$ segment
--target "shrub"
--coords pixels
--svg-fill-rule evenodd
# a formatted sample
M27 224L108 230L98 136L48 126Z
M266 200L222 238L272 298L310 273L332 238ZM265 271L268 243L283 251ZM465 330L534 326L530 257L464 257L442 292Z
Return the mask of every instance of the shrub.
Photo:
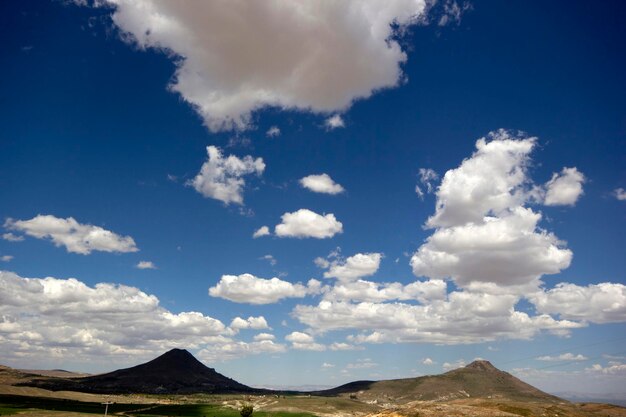
M253 413L253 406L251 405L245 405L241 407L240 411L241 417L250 417Z

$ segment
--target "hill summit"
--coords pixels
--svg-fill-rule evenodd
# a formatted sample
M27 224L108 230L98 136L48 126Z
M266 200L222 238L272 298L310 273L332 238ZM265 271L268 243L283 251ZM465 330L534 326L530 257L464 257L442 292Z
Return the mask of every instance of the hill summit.
M27 384L55 391L64 390L98 393L192 393L198 392L215 393L251 392L253 389L221 374L203 364L185 349L173 349L148 362L129 368L117 370L109 373L74 379L36 379Z
M559 398L546 393L522 381L508 373L499 370L488 361L484 360L477 360L464 367L449 371L440 375L402 379L378 381L357 381L329 390L317 393L321 395L344 395L368 401L405 403L418 400L443 401L471 398L500 398L519 401L562 402Z

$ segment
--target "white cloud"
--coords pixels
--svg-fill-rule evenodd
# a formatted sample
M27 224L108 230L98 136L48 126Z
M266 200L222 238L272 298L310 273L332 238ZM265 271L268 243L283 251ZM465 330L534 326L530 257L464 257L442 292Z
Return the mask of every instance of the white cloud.
M580 286L569 283L560 283L550 290L537 292L528 297L540 313L557 314L561 317L566 319L600 323L622 322L626 321L626 285L606 282L598 284L590 284L586 286Z
M229 300L237 303L260 304L268 304L275 303L284 298L301 298L310 293L314 293L318 289L319 282L313 280L309 280L308 287L299 283L293 284L275 277L270 279L259 278L250 274L246 273L237 276L233 275L223 275L218 283L213 287L209 288L209 295Z
M333 237L335 234L344 232L342 223L338 221L332 213L324 215L320 215L308 209L300 209L291 213L286 213L281 216L282 223L275 226L275 234L279 237L314 238L321 239Z
M360 279L355 281L340 282L329 288L325 289L324 294L324 299L339 301L351 301L382 302L394 300L411 300L426 303L437 299L442 300L446 298L447 292L447 285L445 281L441 280L416 281L406 285L397 282L389 283L381 283L363 280Z
M285 336L285 340L291 342L291 346L293 349L300 350L323 351L327 348L323 345L315 342L315 339L311 335L301 332L295 331Z
M87 255L93 251L114 252L135 252L139 250L131 236L121 236L97 226L86 224L81 224L71 217L64 219L49 215L38 215L30 220L21 220L7 219L4 224L5 228L22 232L29 236L41 239L50 239L57 247L64 246L68 252Z
M572 168L563 168L560 174L554 173L550 181L545 184L546 192L544 202L544 204L549 206L564 205L568 205L573 206L583 193L582 185L585 181L585 176L574 167Z
M273 334L265 333L259 333L253 337L254 341L275 340L275 336Z
M393 0L382 2L345 1L322 3L305 0L284 3L233 1L224 3L204 2L177 2L154 0L105 0L105 4L116 5L111 19L123 33L123 39L143 49L153 48L172 56L177 68L169 89L179 93L203 118L210 130L243 129L251 126L251 112L267 106L324 113L346 110L354 100L369 97L373 92L398 85L403 78L401 66L408 58L395 38L407 27L423 19L427 8L424 0Z
M433 170L429 168L420 168L419 171L420 183L426 187L426 192L430 194L434 191L433 181L439 180L439 175ZM419 185L416 185L415 191L422 200L425 194Z
M0 359L4 362L10 358L28 363L28 358L40 358L45 355L69 359L90 361L112 356L149 358L173 347L195 349L229 340L229 331L221 321L194 311L174 313L160 306L158 298L134 287L108 283L99 283L92 287L76 279L40 278L23 278L12 272L0 271Z
M277 260L270 254L266 255L265 255L258 259L266 260L273 266L277 264Z
M457 1L453 0L447 0L444 4L444 11L438 21L438 26L445 26L451 23L460 24L461 18L463 13L472 8L471 3L465 1L461 6Z
M0 260L4 262L10 262L13 258L14 260L14 256L10 255L4 255L0 257Z
M324 278L334 278L344 282L355 280L366 276L370 276L376 273L379 268L382 257L382 253L358 253L344 260L342 259L336 259L328 263L326 267L329 270L324 273ZM319 263L319 265L324 265L323 263Z
M157 269L156 265L153 262L149 261L140 261L136 266L136 268L141 269Z
M445 371L449 371L455 369L461 368L465 366L466 366L466 362L462 359L460 359L452 363L446 362L442 365L443 370Z
M374 362L369 358L365 358L367 359L360 359L355 362L347 364L345 369L370 369L378 366L378 364Z
M550 355L537 357L536 359L540 361L585 361L589 359L584 355L580 354L575 355L571 353L564 353L557 356L548 356Z
M536 286L543 274L554 274L569 266L573 255L556 236L539 228L540 214L522 205L534 198L536 192L525 171L530 161L529 155L536 143L536 138L518 138L506 131L501 130L477 141L475 153L457 168L447 171L437 191L436 213L428 219L426 226L436 230L412 257L411 264L415 275L433 278L452 278L458 286L467 286L473 283L493 283L499 286L518 286L520 291L529 285Z
M251 316L246 319L239 317L234 318L231 323L229 327L236 330L249 329L260 330L269 328L268 324L266 319L262 316L255 317Z
M299 181L302 187L306 188L314 192L320 193L331 194L333 195L341 193L345 191L343 187L339 184L335 183L333 179L327 174L324 173L319 175L310 175L302 178Z
M335 114L325 120L324 124L328 130L333 130L339 128L343 128L345 127L345 123L343 119L340 114Z
M259 237L270 235L270 231L268 227L269 226L262 226L253 233L253 238L255 238L255 239Z
M333 342L329 347L330 350L335 351L359 350L362 350L363 348L359 346L355 346L355 345L343 342Z
M275 137L280 136L281 132L280 128L279 128L276 126L272 126L267 130L266 135L268 137Z
M324 362L322 365L322 368L333 368L336 366L333 364Z
M478 343L501 339L529 339L541 331L549 331L563 336L573 329L583 327L583 324L565 320L556 320L547 315L530 316L526 313L513 310L520 297L509 295L495 295L462 291L456 291L449 294L447 299L430 301L423 305L416 305L405 303L360 302L356 303L326 299L313 306L299 305L294 308L292 316L315 331L323 332L350 329L361 330L361 334L353 336L349 340L356 343L401 343L406 342L447 344Z
M239 358L251 355L266 354L273 354L285 352L287 350L285 345L276 343L271 340L261 340L252 342L234 341L230 340L224 342L208 345L203 349L198 352L198 357L202 360L211 363Z
M430 358L426 357L428 358L424 358L421 362L423 365L430 366L435 364L437 362L435 362Z
M20 242L24 240L24 237L19 235L16 235L12 233L4 233L2 236L3 239L7 241L14 242Z
M626 190L625 190L622 188L618 188L614 190L614 195L617 200L622 201L626 200Z
M193 180L188 181L188 184L205 197L219 200L227 204L233 203L238 204L243 204L243 189L245 185L245 180L241 177L251 174L261 175L265 168L265 164L262 158L254 158L248 155L241 159L233 155L224 158L220 149L214 146L207 146L208 159L202 166L200 171Z
M587 371L591 371L593 373L597 373L613 375L619 375L626 376L626 364L618 363L614 363L604 367L599 364L594 364L592 367L584 369Z
M530 339L543 331L563 337L591 322L626 322L626 286L606 283L584 287L561 284L548 291L543 288L542 275L557 273L569 266L573 254L557 236L539 227L541 215L525 205L543 202L545 188L534 184L527 174L530 158L537 139L516 136L501 129L476 142L477 150L458 167L447 172L436 191L437 201L435 212L425 225L435 230L413 256L411 262L415 275L430 278L409 283L367 281L363 277L372 275L379 270L381 254L358 254L344 260L337 250L326 258L316 257L315 264L325 270L325 278L337 278L336 282L321 289L322 299L315 305L296 305L291 314L313 333L354 330L347 340L356 345L367 343L425 343L448 344L482 343L510 339ZM535 305L536 312L517 311L516 306L524 299ZM446 279L453 279L456 289L449 293ZM434 174L423 171L424 179L432 179Z

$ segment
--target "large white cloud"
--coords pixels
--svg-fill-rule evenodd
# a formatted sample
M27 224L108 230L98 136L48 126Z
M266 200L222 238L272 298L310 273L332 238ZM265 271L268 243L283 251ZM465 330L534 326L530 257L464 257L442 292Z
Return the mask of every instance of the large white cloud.
M626 321L626 285L619 283L610 283L604 283L581 286L569 283L561 283L547 291L539 291L529 296L529 300L533 303L539 312L550 314L556 314L563 318L599 323L622 322Z
M527 174L527 168L530 163L530 154L536 144L536 138L519 138L506 131L500 130L476 141L476 151L471 157L464 160L459 167L446 172L436 193L437 197L436 213L427 220L427 227L436 229L412 257L411 264L415 275L436 278L453 278L457 285L466 287L477 282L484 282L524 289L538 285L543 274L555 274L568 267L573 254L555 235L540 228L541 214L524 205L529 202L538 200L543 193L540 187L534 186Z
M29 220L21 220L7 219L3 226L10 230L23 232L27 235L40 239L50 239L57 247L64 246L68 252L88 255L93 251L116 252L135 252L139 250L131 236L122 236L100 227L87 224L80 224L73 218L58 218L52 215L39 215ZM13 241L20 240L9 233L4 236L10 235Z
M283 214L281 217L282 222L275 227L275 234L279 237L312 238L322 239L333 237L335 234L343 232L343 226L332 213L321 215L307 209L299 209L298 211Z
M327 174L323 173L318 175L311 175L304 177L299 180L301 186L315 192L319 193L332 194L332 195L341 193L345 191L343 187L339 184L335 183L333 179Z
M585 325L565 320L556 320L547 315L530 316L523 312L515 311L514 307L520 298L510 295L506 296L474 293L462 291L454 291L445 300L433 300L423 305L417 305L405 303L359 302L335 301L326 299L313 306L299 305L293 310L292 315L315 331L323 332L335 330L355 329L362 332L349 339L355 343L412 342L449 344L468 343L477 343L500 339L528 339L543 330L565 335L571 330Z
M205 197L217 199L227 204L233 203L238 204L243 204L243 190L245 183L243 176L251 174L261 175L265 168L265 164L262 158L254 158L248 155L243 158L239 158L233 155L224 158L220 149L214 146L207 146L208 159L202 166L200 171L188 184L192 186Z
M246 273L239 275L223 275L218 283L209 289L209 295L240 303L257 304L268 304L275 303L285 298L301 298L310 293L315 293L319 287L319 282L315 280L310 280L307 287L299 283L293 284L275 277L270 279L259 278L251 274Z
M230 330L219 320L193 311L174 313L160 306L158 298L133 287L100 282L92 287L76 279L38 278L23 278L12 272L0 271L0 360L26 361L30 358L52 357L70 359L81 358L88 360L108 355L123 356L133 355L148 358L174 347L191 349L200 348L207 344L232 342Z
M124 34L123 38L141 48L154 48L175 56L177 70L170 87L195 108L211 131L250 128L252 112L266 106L326 113L347 109L355 99L368 97L374 92L383 88L396 86L403 78L401 65L408 58L394 36L423 17L427 9L425 0L393 0L374 2L365 0L320 2L312 0L280 2L232 0L201 2L175 0L104 0L104 3L116 6L112 18L114 23Z

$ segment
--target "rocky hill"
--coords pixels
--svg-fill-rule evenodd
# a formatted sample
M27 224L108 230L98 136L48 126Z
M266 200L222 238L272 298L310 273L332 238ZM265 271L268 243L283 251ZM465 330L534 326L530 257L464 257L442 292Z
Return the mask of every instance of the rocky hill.
M489 361L479 360L464 367L450 371L441 375L382 381L356 381L330 390L322 391L315 394L328 396L335 395L347 396L365 401L404 403L421 400L438 401L473 398L494 399L500 398L518 401L533 401L553 403L563 402L559 398L546 393L522 381L508 373L498 370Z

